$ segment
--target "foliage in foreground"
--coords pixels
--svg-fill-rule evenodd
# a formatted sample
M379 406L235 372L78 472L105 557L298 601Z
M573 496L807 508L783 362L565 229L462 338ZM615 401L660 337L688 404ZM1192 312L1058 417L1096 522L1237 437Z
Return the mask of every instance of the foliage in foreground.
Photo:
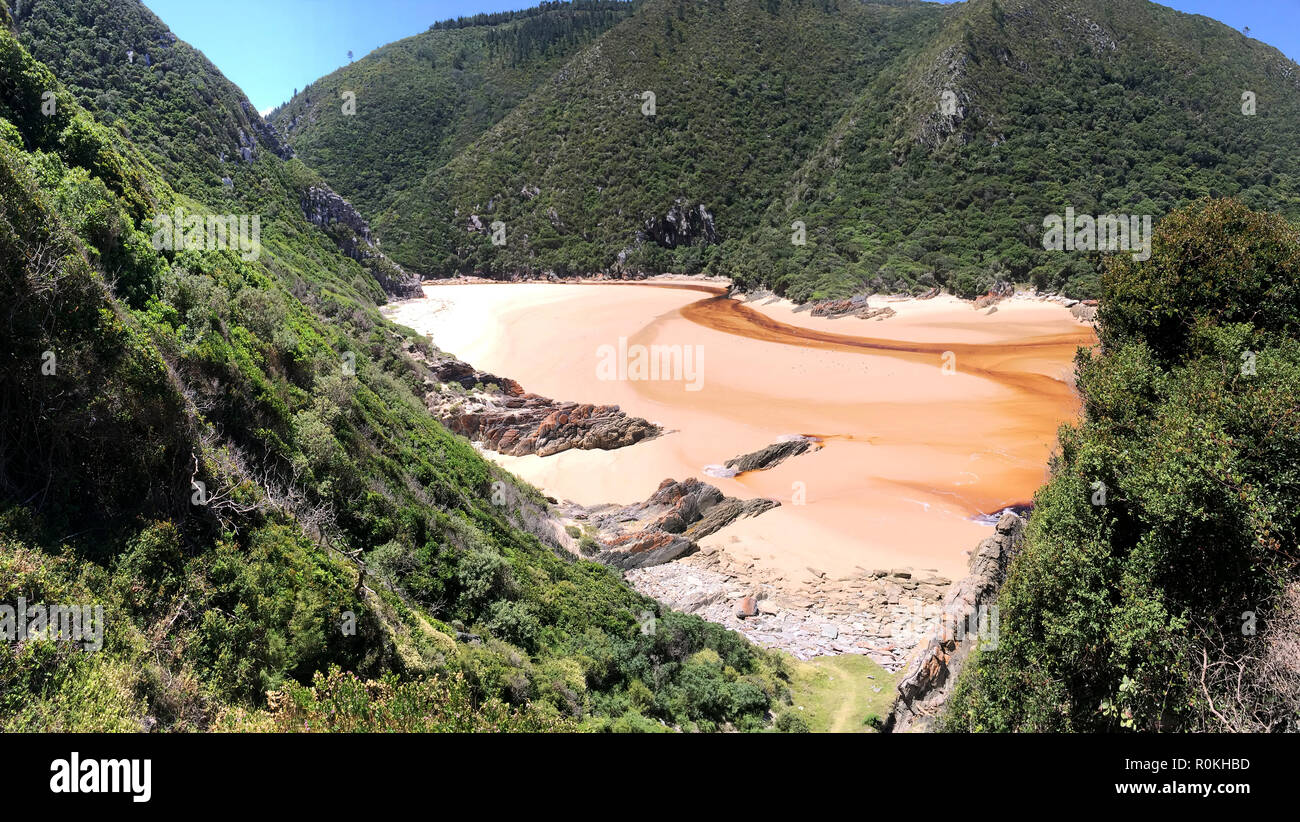
M1078 386L1085 404L1082 423L1062 428L1051 481L1037 493L1024 551L1013 563L999 599L1001 626L998 644L964 671L945 718L950 730L1102 731L1297 730L1300 726L1300 658L1293 635L1300 616L1297 577L1300 514L1300 236L1286 221L1228 200L1212 200L1187 208L1161 223L1150 262L1116 261L1104 277L1099 350L1078 357Z
M316 671L309 686L289 682L283 690L268 693L269 710L255 715L237 709L219 717L215 729L239 732L402 732L406 733L559 732L576 730L573 722L533 713L528 706L512 707L496 698L479 703L461 673L448 677L435 676L405 681L389 673L377 681L360 679L356 674L333 667L327 672Z

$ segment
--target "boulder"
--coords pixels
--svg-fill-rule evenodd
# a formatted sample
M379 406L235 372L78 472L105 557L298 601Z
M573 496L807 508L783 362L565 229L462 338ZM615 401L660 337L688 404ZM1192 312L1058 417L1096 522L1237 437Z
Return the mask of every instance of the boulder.
M564 513L571 518L582 512L594 526L603 549L596 557L597 561L623 569L641 568L668 562L697 552L699 548L696 541L714 533L737 519L758 515L781 504L774 500L759 498L747 500L727 497L716 487L692 478L680 482L666 478L646 502L625 506L604 506L589 509L571 503Z

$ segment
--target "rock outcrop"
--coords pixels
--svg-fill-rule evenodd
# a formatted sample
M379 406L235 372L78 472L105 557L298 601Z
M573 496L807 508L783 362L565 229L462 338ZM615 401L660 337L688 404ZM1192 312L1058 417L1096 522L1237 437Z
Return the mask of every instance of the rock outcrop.
M259 144L266 146L270 151L283 160L288 160L294 158L294 151L281 137L274 127L267 123L247 99L241 99L240 104L252 132L251 136L240 130L240 148L247 148L251 151L256 149Z
M425 405L447 427L490 450L511 456L537 455L548 456L572 449L612 450L658 436L663 431L660 427L641 418L629 416L614 405L598 405L560 401L526 392L516 381L476 369L469 364L441 352L426 351L414 343L407 343L406 352L423 365L428 372L423 384Z
M702 203L691 206L679 199L668 210L664 216L655 216L645 220L636 238L644 242L653 242L664 248L670 248L698 244L715 244L719 242L713 216Z
M1084 300L1069 307L1071 315L1076 319L1082 322L1091 322L1095 321L1098 309L1098 301L1094 300Z
M1012 297L1015 293L1014 285L1005 281L998 281L992 286L987 294L975 298L973 302L973 309L981 310L996 306L1002 300Z
M800 455L809 450L813 445L818 443L817 439L805 437L777 442L757 451L727 460L724 466L738 474L751 471L769 469L792 457Z
M303 213L308 221L324 230L344 254L359 262L370 271L386 294L399 299L423 297L419 276L407 271L387 257L377 248L369 225L349 202L324 185L312 185L301 193L300 202Z
M955 584L944 598L937 630L913 658L898 685L898 697L886 726L896 732L928 730L941 710L970 651L978 643L996 640L997 614L992 609L1010 563L1019 549L1023 539L1025 520L1015 513L1007 512L998 521L995 534L982 541L971 556L970 574Z
M852 316L862 319L883 319L894 316L896 312L893 308L885 307L871 308L868 303L868 297L864 295L856 295L848 298L818 301L812 304L810 312L812 316L824 317L835 319L847 316Z
M510 456L538 455L545 457L575 448L589 450L613 450L655 437L661 432L660 427L643 419L629 416L616 405L597 405L558 401L530 393L518 397L503 393L495 396L477 395L478 402L470 409L458 408L459 402L441 409L439 413L448 428L482 444L486 448Z
M726 496L717 488L692 477L680 482L667 478L647 501L627 506L582 507L570 502L560 509L566 516L588 527L599 545L596 561L625 570L663 564L698 551L697 540L714 533L742 517L756 516L779 505L775 500L759 499L742 500Z

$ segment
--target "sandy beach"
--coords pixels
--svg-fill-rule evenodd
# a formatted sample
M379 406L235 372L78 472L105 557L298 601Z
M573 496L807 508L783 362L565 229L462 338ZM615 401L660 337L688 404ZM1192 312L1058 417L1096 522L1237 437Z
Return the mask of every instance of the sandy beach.
M762 299L741 304L698 286L523 283L425 286L426 299L398 303L388 311L394 320L430 335L437 346L484 370L515 379L531 392L581 402L620 404L624 411L665 426L665 436L613 451L569 451L549 457L487 455L552 496L589 504L644 501L664 478L701 477L731 496L777 498L781 507L753 519L742 520L704 540L738 559L792 578L816 569L832 576L866 568L915 567L955 578L965 573L966 553L992 529L978 518L1027 501L1044 479L1057 425L1078 414L1070 379L1074 350L1095 340L1092 330L1059 304L1028 298L1008 298L990 315L955 297L891 301L872 297L872 306L888 305L898 313L885 320L818 318L784 300ZM824 446L769 469L729 478L710 475L705 469L792 435L817 436ZM637 351L637 346L674 346L694 354L695 373L657 374L645 380L634 366L608 379L610 352Z

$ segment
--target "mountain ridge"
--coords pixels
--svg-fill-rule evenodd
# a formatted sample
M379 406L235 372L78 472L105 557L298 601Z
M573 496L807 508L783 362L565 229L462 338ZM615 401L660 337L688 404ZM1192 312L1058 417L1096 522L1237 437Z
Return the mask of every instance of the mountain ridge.
M1016 281L1078 297L1096 297L1099 257L1048 253L1041 247L1043 217L1072 205L1078 212L1162 214L1202 196L1240 196L1252 206L1300 216L1300 171L1288 147L1300 139L1296 63L1216 22L1138 0L977 0L953 5L723 0L647 0L583 48L459 152L433 170L407 164L422 181L407 186L370 219L387 254L425 276L468 274L502 277L604 273L628 277L667 271L726 275L744 287L770 287L799 301L876 291L922 292L936 286L974 297L1000 281ZM694 235L669 244L647 224L703 207L715 222L718 236ZM1238 111L1247 85L1258 95L1258 114L1250 118ZM656 91L656 115L641 116L642 91ZM421 140L395 111L384 125ZM489 223L505 223L505 245L493 245ZM946 91L953 92L953 114L942 110ZM791 242L801 222L806 242Z

